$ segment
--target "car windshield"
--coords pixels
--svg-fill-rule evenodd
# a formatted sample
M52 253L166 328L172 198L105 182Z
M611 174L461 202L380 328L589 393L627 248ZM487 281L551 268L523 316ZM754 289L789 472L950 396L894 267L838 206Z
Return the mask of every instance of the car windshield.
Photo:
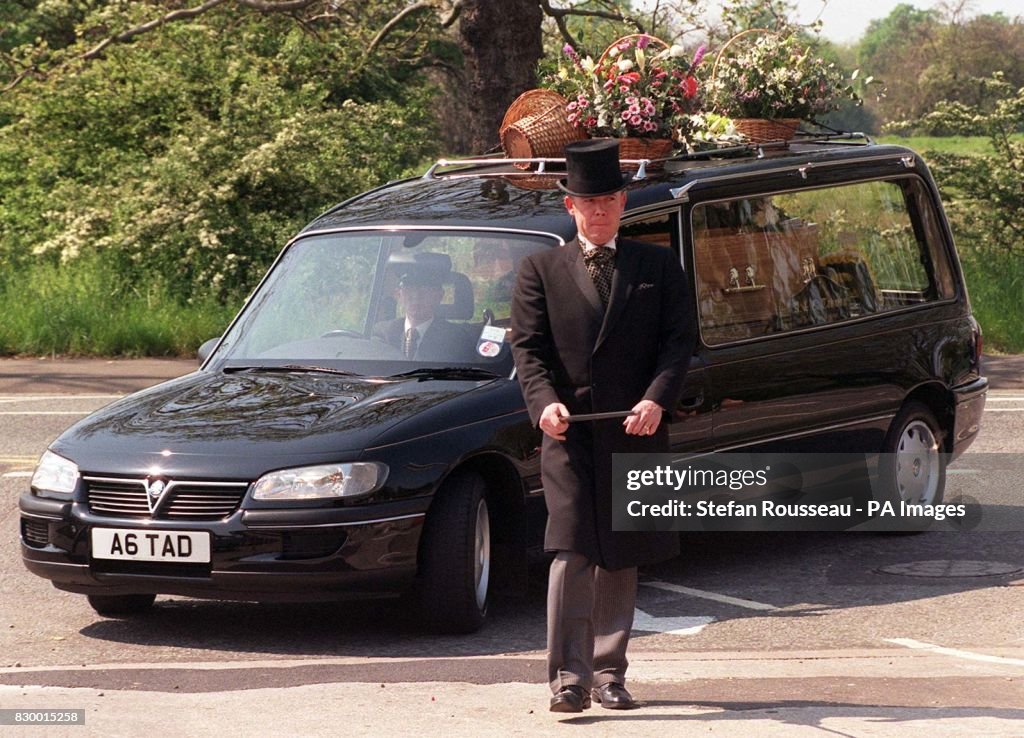
M510 302L517 267L525 255L557 244L553 238L507 232L392 230L319 234L300 238L286 249L226 334L213 359L223 370L334 371L389 376L425 370L448 376L508 375L513 365L509 345Z

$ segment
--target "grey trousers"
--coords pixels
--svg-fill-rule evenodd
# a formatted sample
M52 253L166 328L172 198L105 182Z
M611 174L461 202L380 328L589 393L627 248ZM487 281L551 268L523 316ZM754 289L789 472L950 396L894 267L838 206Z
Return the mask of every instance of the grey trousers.
M626 653L632 626L637 589L637 568L612 571L604 570L576 552L560 551L552 563L549 574L547 609L548 676L552 692L556 693L563 687L575 685L588 689L612 682L624 684L628 664Z

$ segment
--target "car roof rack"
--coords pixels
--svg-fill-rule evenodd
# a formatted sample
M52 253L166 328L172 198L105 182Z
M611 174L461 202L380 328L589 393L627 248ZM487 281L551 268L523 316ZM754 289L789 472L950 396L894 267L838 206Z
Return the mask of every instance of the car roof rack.
M653 159L621 159L620 163L635 165L637 170L633 177L634 181L647 179L647 166L654 162L702 161L714 158L727 158L732 156L751 155L762 158L766 149L785 148L792 142L819 144L868 145L875 143L865 132L846 132L830 129L825 133L797 131L794 139L765 142L746 142L721 148L692 152L681 152L672 156ZM422 179L432 180L448 174L468 173L472 169L475 176L525 176L564 174L566 158L560 157L505 158L485 155L449 159L445 158L439 159L422 175ZM514 169L502 169L498 171L480 172L475 170L514 164Z
M507 176L565 175L566 158L560 157L510 158L466 157L455 159L439 159L423 174L422 179L436 179L445 174L457 174L463 170L506 165L516 165L516 169L487 172L473 172L478 175ZM673 157L656 159L620 159L620 163L638 166L633 178L635 180L645 179L647 167L653 161L670 161ZM547 169L549 165L559 165L552 170ZM440 169L450 170L439 174ZM517 165L527 165L527 168L522 168ZM535 170L531 165L536 165Z

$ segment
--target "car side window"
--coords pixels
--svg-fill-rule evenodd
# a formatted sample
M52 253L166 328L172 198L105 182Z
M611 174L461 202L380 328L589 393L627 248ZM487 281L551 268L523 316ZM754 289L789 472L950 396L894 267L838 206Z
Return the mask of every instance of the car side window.
M936 221L923 184L915 178L903 178L698 204L693 209L692 219L695 265L701 328L705 342L712 345L834 323L903 308L953 296L953 281Z
M673 211L644 216L637 219L631 219L622 226L620 233L623 238L641 241L655 245L674 249L678 254L679 250L679 234L677 213Z

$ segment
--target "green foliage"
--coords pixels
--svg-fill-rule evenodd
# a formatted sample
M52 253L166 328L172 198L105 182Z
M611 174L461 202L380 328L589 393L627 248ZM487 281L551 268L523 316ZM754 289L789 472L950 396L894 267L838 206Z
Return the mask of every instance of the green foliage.
M42 264L67 264L95 255L128 280L159 285L185 303L209 296L230 302L247 293L281 246L304 223L331 204L394 177L433 153L436 139L430 107L432 89L416 76L414 65L401 62L364 63L364 46L339 28L314 35L288 17L212 11L189 23L170 24L127 45L111 45L99 60L43 81L27 80L0 99L0 174L0 269L10 273ZM146 2L118 2L96 8L82 27L120 28L153 16ZM96 42L79 41L65 59Z
M936 10L925 11L903 4L894 9L888 17L872 22L858 48L859 65L887 83L884 95L866 101L869 108L883 121L917 119L943 101L958 101L970 106L983 105L987 92L975 82L1000 70L1013 86L1024 86L1024 19L1018 18L1011 20L999 14L962 18L957 10L946 10L950 15L944 17Z
M957 243L974 312L984 330L986 345L1001 351L1024 352L1024 323L1020 319L1024 296L1024 163L1024 88L1015 89L998 75L982 83L988 94L985 104L975 107L954 102L942 104L918 121L898 124L893 128L953 131L961 135L948 137L919 137L893 140L922 151L939 184Z
M1024 142L1018 134L1024 129L1024 87L1015 89L999 74L976 83L986 90L984 104L969 106L959 102L941 102L934 110L913 123L894 124L893 128L904 129L912 126L925 131L948 131L962 135L981 133L988 138L992 154L978 155L948 152L932 152L928 159L935 164L937 178L953 224L975 247L984 251L1024 256Z
M211 298L197 299L187 307L165 287L152 283L126 282L120 272L97 256L90 256L64 267L48 264L37 264L0 278L0 350L0 355L21 354L48 355L52 354L126 356L191 355L204 340L221 334L240 304L236 302L225 305Z

